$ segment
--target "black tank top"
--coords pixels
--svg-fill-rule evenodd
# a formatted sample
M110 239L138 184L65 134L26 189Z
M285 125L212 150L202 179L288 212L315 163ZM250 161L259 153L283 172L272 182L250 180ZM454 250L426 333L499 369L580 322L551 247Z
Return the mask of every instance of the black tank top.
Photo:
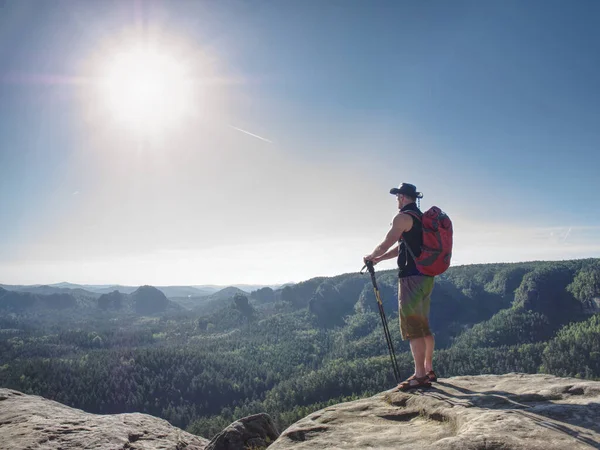
M414 259L406 249L406 244L408 244L416 258L420 255L423 242L422 227L421 221L411 216L413 221L413 225L411 229L403 234L399 243L398 265L399 269L399 277L401 278L414 275L419 275L420 273L416 267ZM415 203L411 203L401 208L400 212L411 211L416 211L421 218L422 213Z

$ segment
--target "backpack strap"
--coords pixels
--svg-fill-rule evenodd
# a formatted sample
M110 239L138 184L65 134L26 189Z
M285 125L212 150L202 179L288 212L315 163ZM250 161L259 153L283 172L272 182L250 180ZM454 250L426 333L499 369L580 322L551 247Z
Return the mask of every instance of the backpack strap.
M415 211L407 210L408 211L403 211L400 213L404 213L409 215L414 218L415 218L421 222L422 222L422 215ZM408 242L403 239L401 239L404 243L407 250L415 262L417 261L413 252L408 244Z
M402 240L403 243L404 241L405 247L411 256L414 262L415 261L416 263L416 258L413 252L408 244L408 242L403 239ZM405 264L408 265L408 264L409 263Z
M408 210L406 211L402 211L401 213L407 214L419 220L420 221L422 221L422 215L415 211Z

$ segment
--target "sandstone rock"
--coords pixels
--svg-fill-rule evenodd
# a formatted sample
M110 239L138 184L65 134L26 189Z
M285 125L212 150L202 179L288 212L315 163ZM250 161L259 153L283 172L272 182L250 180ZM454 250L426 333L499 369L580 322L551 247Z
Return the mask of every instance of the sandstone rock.
M215 437L213 439L206 448L206 450L237 450L258 449L265 448L279 437L279 433L269 415L262 413L243 418L231 424Z
M405 393L392 390L367 398L326 408L310 415L285 430L269 450L340 449L372 448L379 449L460 450L498 449L505 450L555 450L600 449L600 382L550 376L517 374L487 375L441 379L431 388Z
M172 426L166 421L149 415L137 413L112 415L99 415L87 413L38 396L26 395L14 390L0 389L0 447L4 450L38 449L51 450L83 449L110 450L118 449L143 450L157 449L190 450L204 450L209 441L193 435Z
M210 442L173 427L164 420L143 414L95 415L64 406L56 402L6 389L0 389L0 448L8 450L25 449L106 449L241 450L265 448L275 438L268 450L339 449L370 448L378 449L469 450L489 449L508 450L557 450L600 449L600 382L541 375L507 374L440 379L433 388L404 393L392 390L358 401L336 405L313 413L290 427L277 439L277 431L268 415L260 414L234 422Z

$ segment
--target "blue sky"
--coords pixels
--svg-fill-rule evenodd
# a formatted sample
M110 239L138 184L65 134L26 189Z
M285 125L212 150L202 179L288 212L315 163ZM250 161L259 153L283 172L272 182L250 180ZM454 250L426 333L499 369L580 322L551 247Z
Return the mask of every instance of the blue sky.
M600 4L595 1L453 1L410 2L398 1L223 1L219 2L69 1L40 2L21 0L0 2L0 283L48 283L66 281L86 283L173 284L277 283L354 271L384 236L396 207L388 189L404 181L415 183L424 194L423 207L437 204L451 215L456 229L455 263L600 257L600 126ZM130 93L148 76L180 65L192 82L185 96L178 82L169 84L165 98L149 106ZM102 78L118 64L140 77L114 91L101 91ZM166 64L145 67L129 49L148 41L156 42ZM187 115L175 113L173 98L186 102Z

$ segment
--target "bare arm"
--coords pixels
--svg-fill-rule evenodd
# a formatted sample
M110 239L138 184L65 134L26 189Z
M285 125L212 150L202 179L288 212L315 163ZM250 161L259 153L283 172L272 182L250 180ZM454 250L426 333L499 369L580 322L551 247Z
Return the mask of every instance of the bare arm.
M391 250L387 251L383 256L377 257L373 259L373 263L376 264L381 261L390 259L395 258L397 258L399 253L399 248L400 247L396 246L391 249Z
M404 232L409 230L412 226L412 218L408 215L399 213L394 218L391 227L382 243L377 246L371 254L364 257L365 261L369 260L370 261L377 262L382 260L391 258L398 255L398 248L396 247L388 252L388 250L391 246L398 242Z

